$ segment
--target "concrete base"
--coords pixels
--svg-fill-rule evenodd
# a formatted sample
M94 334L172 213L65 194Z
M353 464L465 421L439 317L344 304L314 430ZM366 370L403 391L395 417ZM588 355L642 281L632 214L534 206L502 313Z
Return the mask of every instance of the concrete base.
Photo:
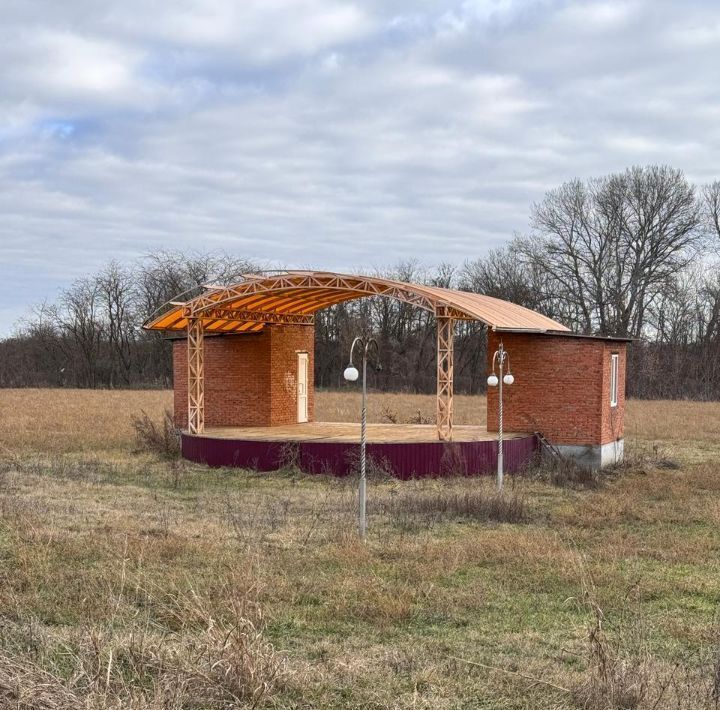
M557 445L556 447L564 457L573 459L579 464L591 469L596 470L622 462L624 455L624 440L622 439L602 445Z

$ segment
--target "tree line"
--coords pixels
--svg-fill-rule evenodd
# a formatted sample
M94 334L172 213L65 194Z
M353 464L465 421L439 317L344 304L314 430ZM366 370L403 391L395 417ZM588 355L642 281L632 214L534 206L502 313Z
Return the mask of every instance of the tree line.
M377 274L391 278L477 292L514 302L545 314L582 333L634 338L630 351L628 394L634 397L720 399L720 181L700 186L692 185L680 169L652 165L588 180L572 180L549 192L531 208L530 230L482 257L457 265L444 263L428 269L413 261L400 263ZM170 347L161 334L142 331L141 324L162 305L208 283L230 283L261 267L250 260L225 254L204 254L161 251L128 265L110 261L100 272L75 281L52 303L40 304L13 336L0 341L0 387L168 387L172 378ZM339 387L351 340L357 334L373 334L380 343L384 367L376 383L379 389L430 392L435 388L435 324L431 314L390 299L367 298L331 307L316 314L316 386ZM455 347L456 392L483 392L486 372L486 331L480 323L457 324Z

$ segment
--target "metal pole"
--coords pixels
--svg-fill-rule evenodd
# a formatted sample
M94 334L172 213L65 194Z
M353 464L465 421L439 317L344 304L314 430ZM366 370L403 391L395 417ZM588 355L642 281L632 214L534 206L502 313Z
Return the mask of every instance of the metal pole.
M367 354L367 345L363 349L362 393L361 432L360 478L359 483L359 536L364 541L366 533L366 376Z
M503 488L503 477L504 473L503 468L503 369L505 356L502 341L499 346L498 354L499 366L499 415L498 438L497 482L498 491L502 492Z

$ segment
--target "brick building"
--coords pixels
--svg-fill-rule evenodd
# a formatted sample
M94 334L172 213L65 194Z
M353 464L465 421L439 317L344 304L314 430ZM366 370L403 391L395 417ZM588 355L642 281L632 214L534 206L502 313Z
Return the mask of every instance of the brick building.
M619 462L623 457L625 397L626 340L583 336L567 332L548 334L491 331L488 337L489 370L492 370L492 358L501 341L508 356L509 367L515 382L503 390L504 427L510 431L526 431L539 432L565 455L593 468L599 468ZM489 387L487 401L487 426L489 431L498 431L498 388Z

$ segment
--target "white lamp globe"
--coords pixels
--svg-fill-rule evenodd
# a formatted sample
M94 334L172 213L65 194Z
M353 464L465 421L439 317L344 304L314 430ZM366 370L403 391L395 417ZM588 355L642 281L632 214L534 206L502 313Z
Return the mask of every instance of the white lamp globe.
M351 365L346 368L343 373L344 379L350 382L353 382L357 380L359 376L359 372L355 367Z
M511 374L506 374L503 378L503 380L504 384L508 385L512 385L514 382L514 376Z
M487 384L492 387L496 387L498 385L499 381L498 377L494 374L491 374L487 379Z

